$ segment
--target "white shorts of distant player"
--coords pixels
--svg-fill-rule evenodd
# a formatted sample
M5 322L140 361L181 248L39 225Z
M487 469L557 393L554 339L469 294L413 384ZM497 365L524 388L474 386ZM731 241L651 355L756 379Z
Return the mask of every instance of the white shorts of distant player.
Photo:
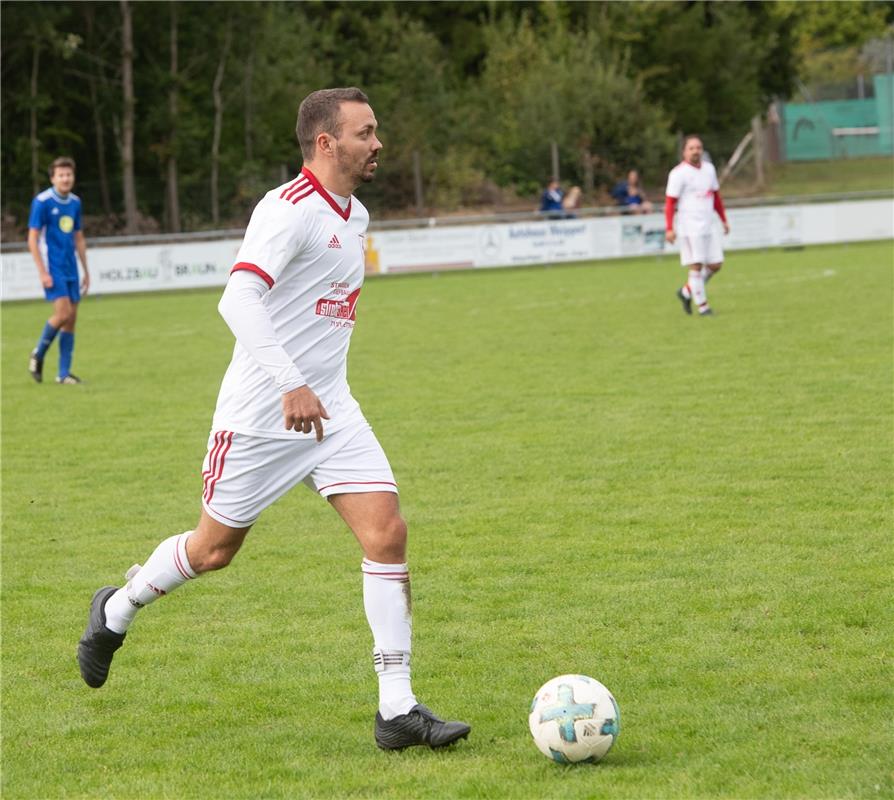
M705 265L722 264L724 256L720 236L716 230L707 234L693 236L679 234L678 239L680 251L680 260L682 265L687 267L694 264Z
M226 431L212 431L209 437L208 452L203 463L203 507L210 516L224 525L241 528L251 526L264 510L302 481L325 498L333 494L368 492L398 492L397 486L387 458L367 421L361 417L357 422L324 437L323 442L317 442L313 434L286 439L264 438Z

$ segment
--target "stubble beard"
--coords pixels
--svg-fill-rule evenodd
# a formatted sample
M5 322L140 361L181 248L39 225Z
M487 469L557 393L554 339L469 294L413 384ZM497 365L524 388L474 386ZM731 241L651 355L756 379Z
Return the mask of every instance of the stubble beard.
M344 151L340 150L338 154L338 162L342 173L350 179L352 185L356 187L362 183L369 183L373 181L375 176L375 171L370 169L369 163L368 159L363 162L361 166L357 167L355 161L348 156Z

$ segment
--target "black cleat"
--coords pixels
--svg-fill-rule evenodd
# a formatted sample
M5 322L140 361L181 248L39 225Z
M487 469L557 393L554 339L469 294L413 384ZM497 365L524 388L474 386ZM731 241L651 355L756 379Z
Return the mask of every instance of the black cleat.
M126 634L116 633L105 626L106 618L104 607L107 601L119 588L114 586L101 587L95 594L91 602L88 625L83 636L78 645L77 658L82 678L90 687L99 688L104 684L107 678L114 653L123 644Z
M714 314L713 310L709 307L699 311L699 317L713 316Z
M682 288L677 290L676 294L678 298L682 303L683 309L686 314L691 315L692 313L692 302L691 297L687 299L683 293Z
M56 381L57 384L66 385L77 385L83 382L80 378L72 374L69 374L63 377L57 376Z
M35 350L30 354L29 361L29 372L34 380L39 383L42 383L43 358L37 355L37 350Z
M468 736L472 726L465 723L456 721L445 721L437 717L425 705L417 704L406 714L387 721L377 712L375 719L375 738L377 746L384 750L401 750L409 746L427 745L433 749L443 747Z

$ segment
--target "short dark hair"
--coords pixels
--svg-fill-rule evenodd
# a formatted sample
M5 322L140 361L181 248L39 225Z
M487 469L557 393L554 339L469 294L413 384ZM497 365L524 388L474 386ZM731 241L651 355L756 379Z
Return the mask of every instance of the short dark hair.
M355 87L317 90L308 95L299 105L296 127L296 134L304 161L312 160L315 154L315 145L317 136L324 132L338 138L341 132L340 108L342 103L349 102L370 103L367 94Z
M696 134L691 134L684 136L682 147L684 150L689 141L694 140L698 140L704 147L704 140L700 135Z
M57 168L69 168L75 171L75 162L72 158L63 156L55 159L50 165L48 169L49 177L52 179Z

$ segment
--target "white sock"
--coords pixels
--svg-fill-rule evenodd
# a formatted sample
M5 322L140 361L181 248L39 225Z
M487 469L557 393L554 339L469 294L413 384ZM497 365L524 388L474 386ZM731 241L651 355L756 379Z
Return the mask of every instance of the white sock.
M685 283L681 289L681 293L685 299L689 300L692 296L688 283Z
M105 605L106 625L110 630L120 633L126 632L139 609L172 591L196 576L189 563L186 551L186 544L192 530L171 537L161 542L142 567L137 566L128 571L128 583L109 598Z
M409 712L418 702L412 692L410 677L411 623L411 602L409 576L406 564L384 564L362 559L364 608L374 639L374 667L379 679L379 713L387 720Z
M702 277L700 268L692 268L689 272L689 278L688 283L692 296L700 311L708 307L707 298L704 281Z

